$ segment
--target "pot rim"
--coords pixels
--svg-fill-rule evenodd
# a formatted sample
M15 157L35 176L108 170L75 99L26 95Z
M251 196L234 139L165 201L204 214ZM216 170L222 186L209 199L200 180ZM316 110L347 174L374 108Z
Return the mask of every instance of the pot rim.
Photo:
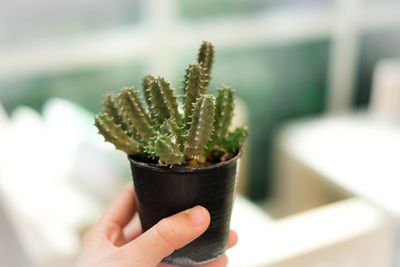
M148 163L136 160L131 156L128 156L128 160L136 165L144 168L151 169L156 171L175 172L186 172L205 171L210 169L214 169L223 166L234 164L240 157L240 151L236 156L226 161L213 164L205 166L196 167L180 166L181 165L175 166L161 166L157 164L153 163Z

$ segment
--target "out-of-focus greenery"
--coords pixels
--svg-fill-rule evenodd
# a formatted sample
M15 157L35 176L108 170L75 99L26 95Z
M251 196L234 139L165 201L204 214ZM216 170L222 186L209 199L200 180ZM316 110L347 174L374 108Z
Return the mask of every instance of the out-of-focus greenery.
M271 176L272 160L271 156L275 130L285 121L307 115L318 114L324 110L327 87L328 59L330 44L328 38L275 46L261 44L256 47L245 46L229 50L216 47L216 58L210 91L215 90L221 82L233 86L237 91L237 95L246 102L250 113L250 142L249 194L254 199L261 199L269 194L268 188L273 180ZM43 104L48 98L59 97L71 100L94 112L100 111L101 96L107 91L116 90L126 85L140 86L141 78L147 71L146 66L147 62L125 62L106 66L98 66L60 70L14 78L0 78L0 102L9 111L19 105L28 105L40 111ZM82 36L98 31L112 30L116 27L136 26L145 21L144 11L147 6L143 0L119 0L104 6L97 6L93 13L93 5L75 0L64 5L56 4L44 12L41 5L35 2L25 11L16 6L14 10L7 10L2 17L9 25L0 38L1 45L6 46L54 37L68 38ZM336 4L334 0L200 0L177 0L177 16L185 23L195 23L201 21L244 16L281 9L292 8L306 9L324 7ZM390 31L367 32L360 37L361 41L353 101L354 106L366 106L369 101L373 69L380 59L390 57L400 57L400 30L394 29ZM181 87L180 79L187 64L194 61L192 51L182 51L182 55L169 64L175 76L170 79L174 87ZM365 2L394 2L399 0L368 0ZM25 18L21 20L19 14Z
M321 6L334 3L334 0L237 0L233 1L229 0L220 0L216 1L210 0L179 0L179 14L184 20L191 21L206 19L218 16L235 15L241 15L251 13L256 13L262 11L270 11L282 8L296 6L303 8Z
M139 24L143 19L143 10L144 0L130 0L98 1L89 0L85 1L75 0L61 1L38 0L25 2L22 8L20 2L12 0L1 0L0 14L1 22L0 46L13 46L17 44L25 45L31 42L40 42L55 39L68 40L71 38L87 37L88 35L106 31L110 31L118 27L125 27Z
M58 97L67 99L77 103L90 110L97 113L101 108L101 101L102 95L111 90L119 90L122 86L131 85L139 86L141 77L143 72L143 64L139 63L126 63L122 64L103 67L93 67L38 74L27 77L20 77L17 79L8 79L0 81L0 101L5 107L8 112L19 105L25 105L30 106L40 111L46 100L52 97Z
M254 199L261 199L269 194L268 189L271 182L271 156L274 132L281 123L289 119L322 112L325 104L329 41L324 40L280 46L259 47L244 47L235 49L223 50L216 47L216 57L210 91L216 90L217 86L223 83L233 86L237 91L237 95L245 101L249 109L250 115L250 153L249 194ZM145 72L145 63L126 63L112 66L78 69L48 73L12 80L0 81L0 99L8 111L20 104L31 106L39 110L45 101L51 97L62 97L73 101L95 112L100 110L101 95L110 90L117 90L125 85L131 85L140 86L141 77ZM182 52L182 56L171 63L176 79L172 79L173 86L181 89L180 77L187 64L194 61L191 51Z
M235 87L238 96L246 102L250 113L250 142L249 194L254 199L261 199L270 193L268 189L273 180L271 173L273 140L276 128L287 120L307 115L318 114L324 110L327 86L328 58L330 44L329 40L320 40L276 46L243 47L235 49L221 49L217 46L213 78L209 88L211 92L223 83ZM94 112L100 111L101 95L110 90L117 90L126 85L140 86L141 78L146 72L146 62L127 62L112 65L56 71L29 76L0 80L0 101L9 112L18 105L27 105L40 110L44 102L51 97L61 97L75 102ZM400 31L395 30L384 32L371 32L362 36L359 58L359 64L355 95L353 102L355 106L368 104L374 64L380 59L387 57L400 57ZM182 70L186 68L188 63L195 61L191 51L183 51L180 57L170 63L174 76L171 80L173 86L181 89Z
M222 82L236 89L237 96L243 99L249 108L250 116L250 153L249 194L254 199L261 199L267 195L269 186L272 181L271 172L271 156L274 132L280 124L286 120L312 114L317 114L323 111L325 106L325 101L329 45L329 40L318 41L274 47L247 47L238 49L224 50L216 48L216 58L210 90L215 90ZM177 71L185 67L185 63L195 60L185 53L177 66Z

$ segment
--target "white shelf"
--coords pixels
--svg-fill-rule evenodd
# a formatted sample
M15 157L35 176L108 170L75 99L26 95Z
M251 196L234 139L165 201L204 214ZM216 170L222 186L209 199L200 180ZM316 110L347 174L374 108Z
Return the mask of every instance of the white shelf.
M400 126L384 124L374 120L365 113L353 113L355 114L340 115L293 123L287 126L282 132L279 139L279 147L286 153L297 160L302 165L318 174L323 179L348 191L356 196L360 196L380 206L400 219L400 166L399 162L400 154Z

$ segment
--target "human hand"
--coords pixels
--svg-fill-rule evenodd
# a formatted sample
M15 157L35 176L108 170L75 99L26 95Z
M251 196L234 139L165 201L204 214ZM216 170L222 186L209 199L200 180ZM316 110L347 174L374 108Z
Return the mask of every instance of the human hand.
M121 194L108 208L102 217L85 236L82 251L78 261L78 267L90 267L94 266L99 267L129 267L133 266L138 267L165 267L170 265L160 263L163 258L169 255L175 250L181 248L195 239L205 232L210 222L210 216L207 210L201 206L197 206L164 219L159 222L147 231L145 233L141 233L140 225L136 224L132 231L129 231L127 226L131 221L136 212L135 193L131 184L125 188ZM226 266L228 260L225 254L214 261L200 266L205 267L219 267ZM228 247L234 246L237 241L237 234L231 230L229 237Z

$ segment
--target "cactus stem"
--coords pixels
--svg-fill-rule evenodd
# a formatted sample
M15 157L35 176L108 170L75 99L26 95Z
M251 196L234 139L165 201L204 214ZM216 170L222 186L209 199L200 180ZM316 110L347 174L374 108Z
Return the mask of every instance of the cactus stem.
M201 152L205 147L209 141L209 139L213 130L213 122L215 105L215 101L213 97L208 95L203 95L196 101L192 116L192 118L185 146L185 156L190 159L198 157Z

